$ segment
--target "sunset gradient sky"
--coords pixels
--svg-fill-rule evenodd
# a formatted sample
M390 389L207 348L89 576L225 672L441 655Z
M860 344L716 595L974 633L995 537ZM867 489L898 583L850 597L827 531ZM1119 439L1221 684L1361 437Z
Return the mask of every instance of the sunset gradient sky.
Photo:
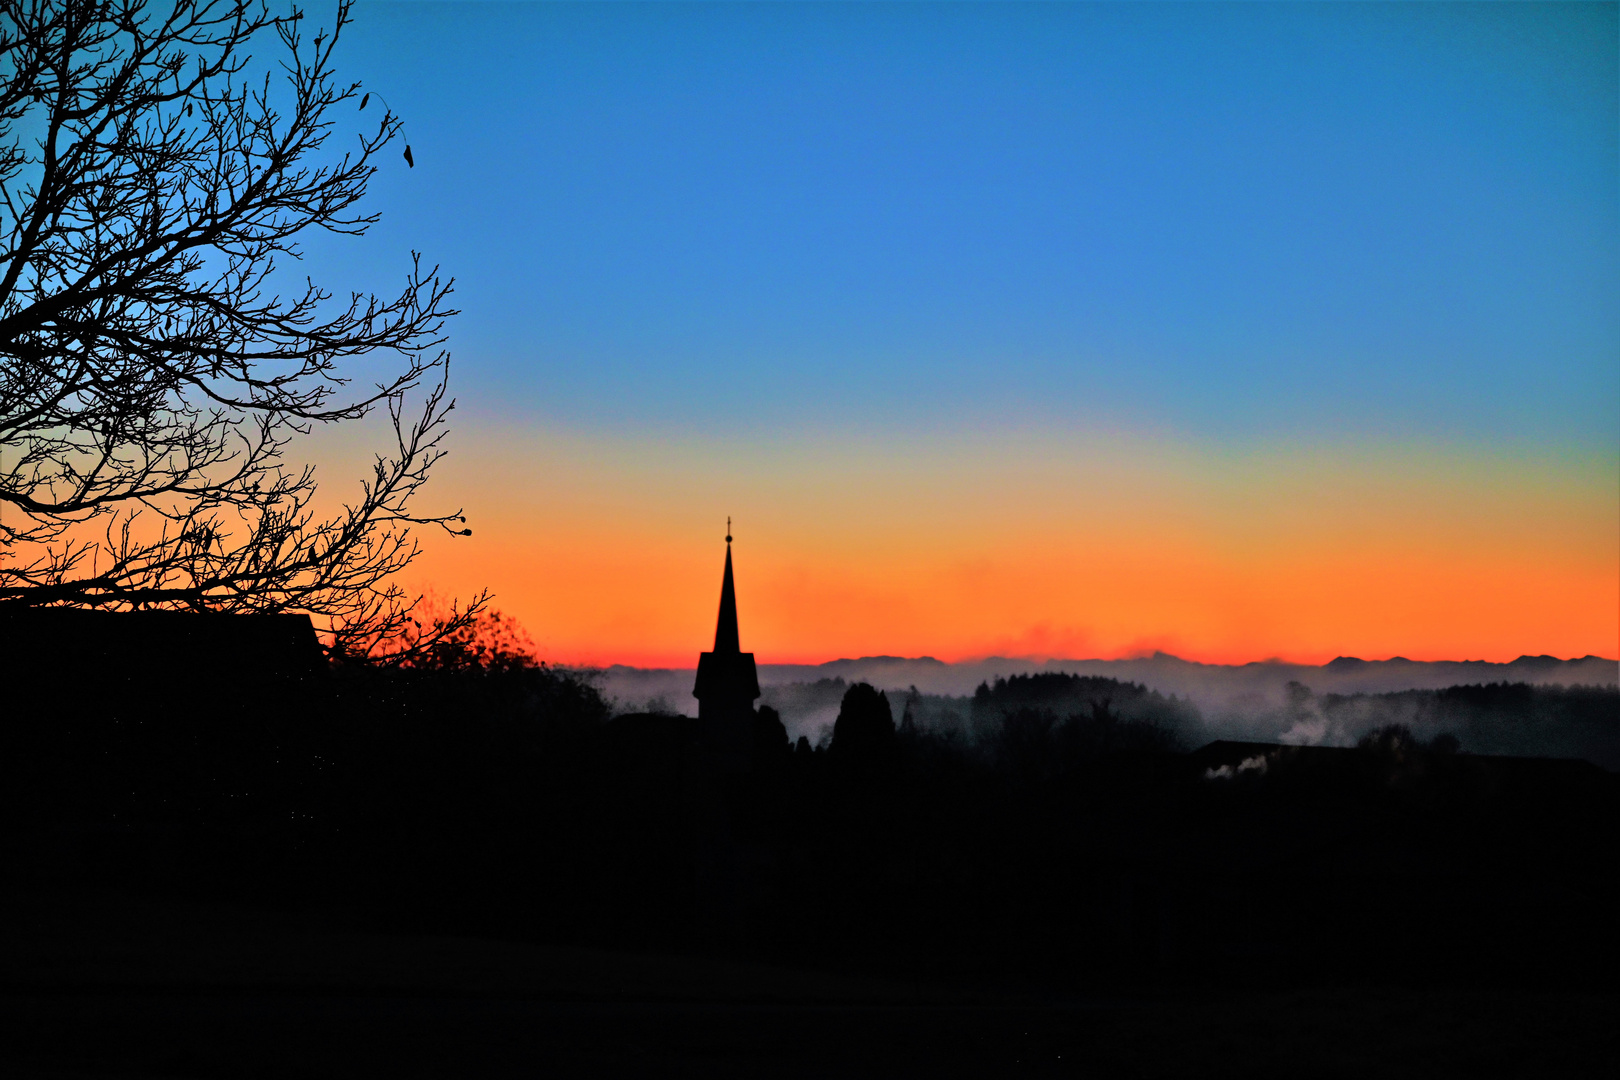
M1208 661L1390 657L1508 660L1523 653L1620 655L1620 100L1616 5L1257 5L554 5L362 3L339 49L339 68L404 116L417 167L385 166L370 199L384 219L364 241L312 237L302 271L337 288L395 289L413 248L456 277L454 436L429 498L467 507L471 539L430 539L411 581L456 595L487 585L556 662L690 666L712 636L727 514L734 516L742 645L770 663L864 655L1106 657L1157 649ZM333 499L357 476L370 431L320 436L314 448Z

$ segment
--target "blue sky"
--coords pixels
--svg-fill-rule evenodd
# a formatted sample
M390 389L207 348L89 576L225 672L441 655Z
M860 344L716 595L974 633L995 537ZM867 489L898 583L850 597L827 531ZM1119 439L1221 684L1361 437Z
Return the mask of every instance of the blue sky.
M368 244L312 244L311 267L384 286L413 246L457 276L462 317L452 327L463 406L511 420L599 430L871 430L885 427L1098 425L1215 441L1369 436L1610 451L1620 444L1620 157L1614 5L1116 5L569 5L360 4L340 65L405 117L418 168L385 168L371 199L385 217Z
M892 654L1110 656L1160 648L1201 659L1614 655L1620 647L1620 93L1617 5L559 5L362 3L339 51L339 69L403 115L418 166L386 160L367 201L383 220L365 241L314 240L306 264L317 282L387 291L415 248L456 277L461 314L449 327L459 409L430 497L467 511L472 539L430 538L412 581L457 596L486 587L561 662L685 664L711 635L725 519L737 520L739 597L746 646L775 661ZM340 434L319 444L332 498L364 470L359 441Z

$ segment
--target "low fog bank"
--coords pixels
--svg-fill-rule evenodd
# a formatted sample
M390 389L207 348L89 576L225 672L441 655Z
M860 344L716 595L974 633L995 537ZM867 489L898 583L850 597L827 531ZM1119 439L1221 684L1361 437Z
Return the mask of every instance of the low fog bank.
M1061 717L1103 706L1125 719L1157 725L1188 750L1220 738L1308 745L1350 746L1377 729L1400 723L1425 742L1449 734L1466 752L1528 756L1578 757L1620 771L1620 661L1598 658L1521 657L1511 663L1338 659L1321 666L1268 662L1231 665L1201 664L1160 653L1143 659L1034 661L1000 658L951 665L931 658L866 657L812 665L760 665L761 702L778 710L791 737L825 743L847 686L863 681L887 691L898 724L909 702L915 725L977 741L1009 708L1043 709ZM691 669L641 669L615 665L592 676L616 710L696 714ZM1028 678L1062 674L1079 679Z
M1096 676L1138 683L1161 693L1193 698L1205 707L1255 694L1275 700L1289 682L1298 682L1318 693L1383 693L1413 689L1436 689L1463 684L1511 683L1620 686L1620 661L1593 656L1564 660L1549 656L1523 656L1507 664L1478 661L1420 662L1398 657L1371 661L1343 656L1321 666L1264 661L1238 665L1203 664L1159 652L1149 657L1120 660L1055 659L1043 662L994 656L980 661L949 664L930 658L871 657L839 660L819 665L760 665L761 685L843 677L848 682L864 681L884 689L903 689L914 686L923 693L960 696L971 695L981 683L1016 675L1055 673Z

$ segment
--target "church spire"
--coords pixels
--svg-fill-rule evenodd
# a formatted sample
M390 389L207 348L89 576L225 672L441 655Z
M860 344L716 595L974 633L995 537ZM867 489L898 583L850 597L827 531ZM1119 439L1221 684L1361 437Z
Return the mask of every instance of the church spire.
M746 760L754 716L753 701L760 697L754 654L740 651L737 610L731 551L730 518L727 519L727 546L719 612L713 651L700 654L693 693L699 701L699 722L706 725L717 746L730 747L727 751Z
M718 620L714 646L714 653L734 654L740 652L740 644L731 553L730 517L728 517L726 541L727 547Z

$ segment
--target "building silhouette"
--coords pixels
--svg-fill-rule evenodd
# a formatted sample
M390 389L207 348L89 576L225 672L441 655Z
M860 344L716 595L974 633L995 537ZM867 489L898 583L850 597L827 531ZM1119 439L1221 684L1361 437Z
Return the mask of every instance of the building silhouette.
M693 695L699 700L699 721L706 741L726 755L748 755L755 715L753 703L760 695L754 654L741 652L728 518L727 545L714 649L700 654Z
M79 608L0 606L0 669L11 693L37 694L52 712L148 709L158 714L194 710L206 699L212 711L223 714L260 704L265 696L279 697L306 690L325 675L326 661L308 614L219 613L162 610L112 611Z
M291 614L227 614L156 610L113 612L89 609L0 607L0 675L7 690L0 708L0 817L51 822L97 837L114 828L104 865L144 865L146 846L165 829L213 827L285 797L308 777L309 749L327 716L330 673L309 616Z

